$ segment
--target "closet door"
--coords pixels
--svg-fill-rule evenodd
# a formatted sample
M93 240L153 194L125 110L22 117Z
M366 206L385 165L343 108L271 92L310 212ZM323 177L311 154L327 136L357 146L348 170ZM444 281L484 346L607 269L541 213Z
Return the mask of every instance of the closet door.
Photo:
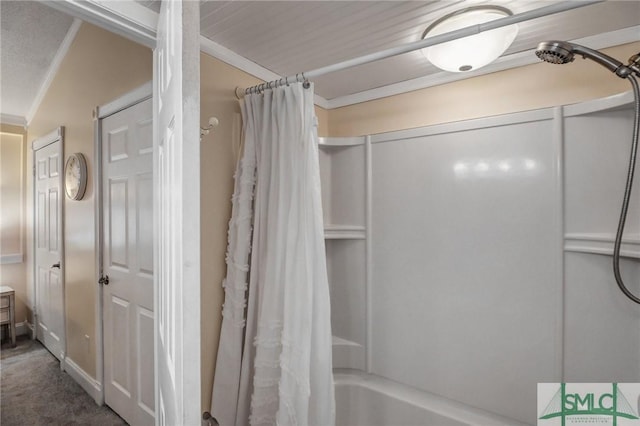
M154 421L154 372L153 251L152 124L152 102L150 99L103 119L101 124L102 130L103 242L103 317L105 402L131 425L152 425Z

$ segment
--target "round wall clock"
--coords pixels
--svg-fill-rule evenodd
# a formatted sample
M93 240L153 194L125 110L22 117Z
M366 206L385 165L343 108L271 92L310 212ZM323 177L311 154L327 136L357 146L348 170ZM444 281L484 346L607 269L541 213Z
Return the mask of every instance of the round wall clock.
M80 153L73 153L67 160L65 166L65 192L70 199L79 200L83 198L85 192L87 180L87 168L84 156Z

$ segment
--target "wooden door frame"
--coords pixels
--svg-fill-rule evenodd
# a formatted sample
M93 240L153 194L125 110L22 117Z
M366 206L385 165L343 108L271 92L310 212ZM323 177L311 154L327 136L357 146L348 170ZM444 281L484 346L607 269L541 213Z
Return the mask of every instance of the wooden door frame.
M37 193L36 166L37 168L36 153L38 150L54 143L59 142L58 154L60 159L59 181L60 195L60 210L58 216L60 255L60 276L62 292L62 318L61 343L62 353L60 354L60 369L65 370L66 350L66 289L65 282L66 266L64 237L65 223L65 211L66 193L64 185L64 169L65 163L64 152L64 126L61 126L53 131L41 137L34 140L31 145L33 162L32 167L32 175L33 179L32 192L33 219L32 224L32 251L33 255L32 268L33 279L32 284L33 306L32 305L33 321L32 340L37 339L38 319L37 262L36 263L37 244L37 205L36 201Z
M98 282L103 272L103 250L104 246L103 223L103 198L102 141L102 120L112 115L152 98L153 94L152 80L105 105L97 107L94 113L94 171L93 175L96 195L94 200L96 213L95 228L95 260L97 265L95 278L96 294L95 319L96 327L95 331L96 339L96 373L97 391L93 396L98 405L103 405L105 401L104 362L104 334L103 330L104 322L102 285Z

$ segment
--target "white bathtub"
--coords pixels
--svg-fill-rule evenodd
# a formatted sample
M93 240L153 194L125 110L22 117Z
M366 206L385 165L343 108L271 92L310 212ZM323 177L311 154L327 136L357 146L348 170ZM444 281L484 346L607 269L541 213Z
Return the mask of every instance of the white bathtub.
M422 391L373 375L363 373L357 372L338 372L334 373L336 404L336 426L343 426L462 426L466 425L485 426L525 426L525 424L462 404L437 395Z

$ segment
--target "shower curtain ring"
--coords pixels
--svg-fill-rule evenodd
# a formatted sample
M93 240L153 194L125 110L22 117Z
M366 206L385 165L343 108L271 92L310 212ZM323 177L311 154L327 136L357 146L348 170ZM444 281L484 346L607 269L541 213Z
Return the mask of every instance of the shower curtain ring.
M302 74L303 84L303 88L308 89L310 88L310 83L306 77L305 76L303 72Z

